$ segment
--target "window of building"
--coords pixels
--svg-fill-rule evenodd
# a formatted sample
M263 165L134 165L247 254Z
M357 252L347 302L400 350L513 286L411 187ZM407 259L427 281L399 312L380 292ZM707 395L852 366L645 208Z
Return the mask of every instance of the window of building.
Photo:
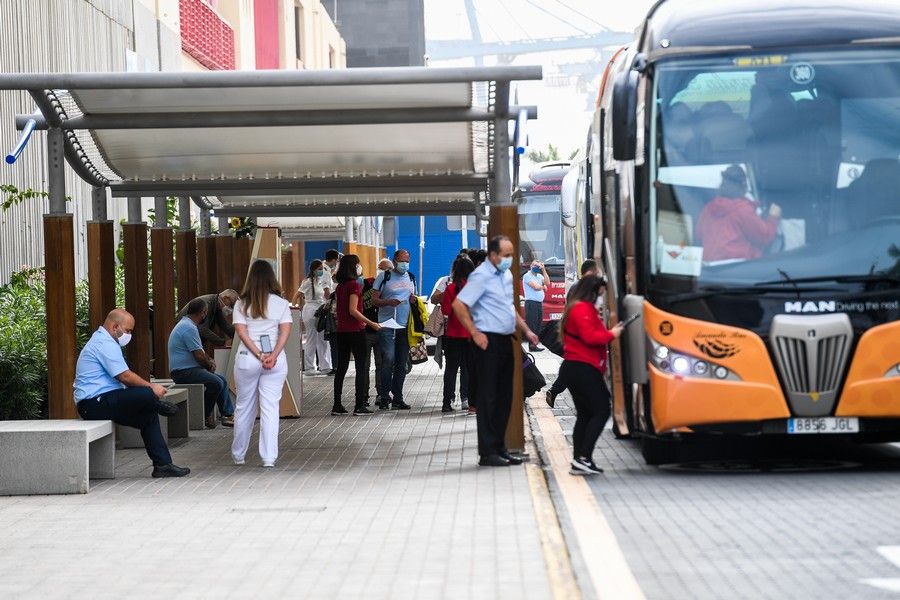
M294 6L295 43L295 52L297 60L303 61L304 59L303 39L304 31L304 8L299 4Z
M333 47L329 45L328 58L329 56L329 68L333 68L332 69L336 67L336 56L335 51Z

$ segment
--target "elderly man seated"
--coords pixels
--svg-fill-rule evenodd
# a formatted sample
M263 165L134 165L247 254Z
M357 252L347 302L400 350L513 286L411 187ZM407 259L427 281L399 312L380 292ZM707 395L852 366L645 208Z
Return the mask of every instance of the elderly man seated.
M198 326L208 315L208 304L201 298L196 298L188 303L185 314L172 330L168 340L168 354L171 377L174 382L180 384L203 384L205 388L205 411L207 427L212 428L216 426L214 408L217 404L223 420L223 425L233 426L233 417L234 407L232 403L226 379L221 375L214 373L216 366L214 361L204 351Z
M90 339L81 352L76 365L75 392L74 396L78 413L84 420L111 420L118 424L140 429L146 450L153 463L152 477L181 477L190 473L190 469L177 466L173 463L168 448L160 430L159 414L171 416L178 410L174 404L162 400L167 390L162 386L146 381L128 368L121 350L130 341L134 324L134 316L122 309L114 309Z
M217 294L207 294L194 299L203 301L207 307L207 315L197 324L200 336L204 343L209 343L216 346L230 345L230 341L234 334L234 328L228 318L235 304L239 298L239 294L234 289L227 289ZM184 306L176 315L176 322L180 321L187 313L188 307ZM212 330L214 326L222 333Z

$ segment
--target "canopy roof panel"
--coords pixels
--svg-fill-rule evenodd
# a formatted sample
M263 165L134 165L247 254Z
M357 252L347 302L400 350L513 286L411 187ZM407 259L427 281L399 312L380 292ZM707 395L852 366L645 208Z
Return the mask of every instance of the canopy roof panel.
M278 209L296 214L409 214L417 204L420 211L468 211L486 198L492 177L493 124L515 117L517 110L508 104L510 81L541 79L541 67L497 67L355 69L318 71L272 71L161 73L0 74L0 89L28 89L42 114L16 117L20 129L35 118L38 128L59 127L67 133L66 157L80 175L94 185L109 185L114 195L217 195L223 204L250 209L284 195Z

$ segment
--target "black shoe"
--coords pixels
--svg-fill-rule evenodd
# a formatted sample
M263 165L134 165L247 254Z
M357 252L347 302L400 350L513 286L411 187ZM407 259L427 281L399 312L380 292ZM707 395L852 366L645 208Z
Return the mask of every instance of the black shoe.
M331 369L327 374L328 376L332 376L336 375L337 370L335 369Z
M339 404L332 407L331 414L333 416L345 415L349 412L341 405Z
M377 405L380 410L388 410L390 407L390 402L386 400L382 401L378 401Z
M552 409L555 405L555 401L557 394L550 389L546 393L545 399L548 406Z
M353 414L354 416L365 415L370 415L374 413L365 406L361 406L354 409Z
M159 415L167 416L171 416L175 415L178 411L177 405L167 401L161 400L156 400L156 410Z
M152 477L156 478L177 477L182 477L187 475L190 473L190 469L172 464L167 464L169 465L154 466L152 473Z
M533 347L529 347L529 351L532 352L540 352L544 351L544 347L534 346Z
M511 465L510 461L503 457L495 454L481 457L479 461L479 466L502 467L506 467Z
M525 461L521 458L511 455L508 451L504 451L500 453L500 456L508 461L512 465L520 465Z
M447 413L452 412L454 410L450 404L446 403L444 404L443 404L441 412L443 413Z
M574 459L571 464L570 474L579 475L602 474L603 470L595 465L592 460L581 457Z
M390 406L394 409L399 410L407 410L411 409L411 406L407 404L401 400L402 401L392 401Z

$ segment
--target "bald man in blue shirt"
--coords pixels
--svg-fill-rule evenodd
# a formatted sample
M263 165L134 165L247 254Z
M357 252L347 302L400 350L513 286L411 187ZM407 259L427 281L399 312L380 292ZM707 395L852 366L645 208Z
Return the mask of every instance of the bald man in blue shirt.
M165 387L147 381L129 369L121 350L130 341L134 325L134 316L122 309L113 309L82 350L76 364L75 391L74 396L78 413L85 420L110 420L118 424L140 429L146 450L153 463L152 477L181 477L190 473L190 469L174 465L166 443L160 430L159 415L173 416L177 409L176 405L162 400L166 393Z

